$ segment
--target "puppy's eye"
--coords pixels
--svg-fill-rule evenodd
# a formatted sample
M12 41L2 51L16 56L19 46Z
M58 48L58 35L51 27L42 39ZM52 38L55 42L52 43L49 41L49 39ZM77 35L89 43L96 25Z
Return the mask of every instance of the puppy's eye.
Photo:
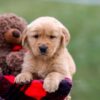
M37 34L32 36L37 39L38 37L39 39L39 35Z
M51 39L55 39L57 37L52 35L48 37Z

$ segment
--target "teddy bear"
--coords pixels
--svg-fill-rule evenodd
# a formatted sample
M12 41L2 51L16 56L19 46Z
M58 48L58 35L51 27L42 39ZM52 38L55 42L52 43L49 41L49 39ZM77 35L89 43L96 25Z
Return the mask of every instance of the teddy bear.
M23 61L23 57L25 53L25 48L24 50L21 46L21 40L22 34L27 25L27 23L25 19L21 17L16 15L17 14L11 13L4 13L6 14L1 14L0 17L0 74L6 75L9 74L16 75L20 72L21 68L21 65Z

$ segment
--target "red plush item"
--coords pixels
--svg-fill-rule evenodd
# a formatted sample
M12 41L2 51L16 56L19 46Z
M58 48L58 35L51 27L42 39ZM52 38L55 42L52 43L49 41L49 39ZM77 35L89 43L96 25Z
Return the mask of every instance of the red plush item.
M64 100L64 98L68 95L70 91L72 86L72 81L71 83L70 79L66 78L63 80L62 81L59 86L59 88L56 92L52 93L50 93L46 92L43 88L43 80L34 80L30 83L29 84L19 85L14 83L14 79L15 77L11 75L7 76L0 76L0 100Z
M14 79L15 77L11 75L6 75L3 77L11 83L9 84L14 84Z
M22 86L20 90L21 91L25 93L25 95L31 97L36 98L36 100L42 100L40 99L46 95L46 91L43 89L42 85L43 83L41 79L41 81L37 80L33 80L28 88L24 91L25 87L26 86ZM7 79L11 84L14 84L14 79L15 77L11 75L9 76L4 76L6 80Z
M38 100L39 100L46 95L46 91L44 90L42 86L42 82L37 80L35 80L30 84L30 88L29 86L25 92L26 95L29 96L34 97Z
M18 51L22 49L22 46L20 45L15 45L12 49L12 51Z

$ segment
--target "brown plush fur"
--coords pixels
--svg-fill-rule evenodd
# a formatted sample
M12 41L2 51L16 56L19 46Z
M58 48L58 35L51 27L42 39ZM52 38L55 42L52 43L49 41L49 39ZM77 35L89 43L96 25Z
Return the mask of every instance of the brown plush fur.
M22 18L12 13L7 13L5 14L1 14L0 17L0 67L2 71L3 74L6 74L17 73L15 72L19 71L20 67L21 62L22 64L23 58L23 50L22 50L19 52L12 52L13 45L14 46L18 44L21 45L21 38L23 30L26 28L27 24L27 22ZM16 65L18 66L15 66Z
M70 78L72 81L72 77L75 72L75 65L73 60L71 56L66 48L66 43L67 45L70 39L70 35L68 29L56 19L51 17L40 17L34 21L29 25L24 33L22 40L24 46L25 46L30 50L25 54L23 66L21 73L16 77L15 82L18 83L23 83L31 81L33 79L38 78L36 77L44 79L44 83L43 86L46 91L50 92L54 92L58 89L60 81L66 77ZM47 49L46 53L42 54L40 50L40 47L43 46L47 47Z
M5 14L1 14L0 17L0 33L5 33L10 29L14 29L12 28L18 29L21 33L23 30L23 28L24 30L27 24L27 22L22 18L13 13L7 13Z

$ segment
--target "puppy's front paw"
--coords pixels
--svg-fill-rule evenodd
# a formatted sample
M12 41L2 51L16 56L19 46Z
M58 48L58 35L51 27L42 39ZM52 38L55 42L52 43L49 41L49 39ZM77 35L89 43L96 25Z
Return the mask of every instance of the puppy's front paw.
M15 81L15 83L21 84L24 83L29 83L32 79L32 74L30 73L20 73L20 74L16 76Z
M71 100L71 96L69 95L63 100Z
M58 89L59 85L59 82L53 80L45 79L44 82L43 87L47 92L52 93L50 92L54 92Z

